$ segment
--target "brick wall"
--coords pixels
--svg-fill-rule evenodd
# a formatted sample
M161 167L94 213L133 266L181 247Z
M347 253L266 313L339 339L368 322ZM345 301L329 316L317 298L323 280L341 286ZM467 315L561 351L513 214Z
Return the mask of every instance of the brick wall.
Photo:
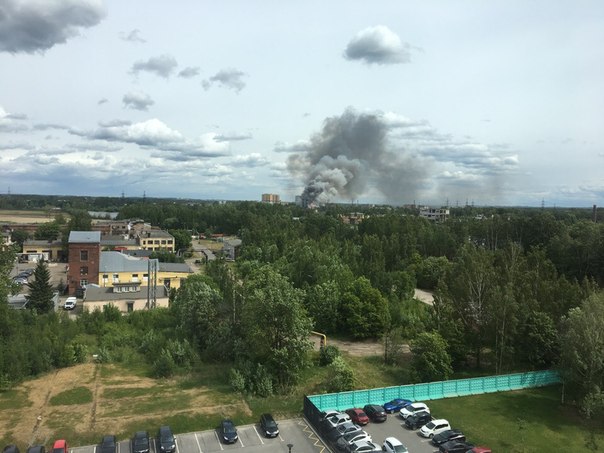
M99 278L100 250L100 243L69 243L68 263L69 267L68 274L69 295L75 295L78 288L81 288L80 281L85 280L89 283L98 284Z

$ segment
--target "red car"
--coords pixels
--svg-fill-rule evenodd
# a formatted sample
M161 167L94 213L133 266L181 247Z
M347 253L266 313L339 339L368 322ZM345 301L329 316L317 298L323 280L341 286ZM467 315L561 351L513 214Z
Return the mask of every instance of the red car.
M470 451L469 449L467 453L491 453L491 449L486 447L478 446L477 447L473 447Z
M350 417L352 422L356 424L361 426L366 425L370 422L368 417L362 409L358 408L352 408L345 411L348 416Z
M68 449L67 445L66 440L61 439L54 442L52 453L68 453Z

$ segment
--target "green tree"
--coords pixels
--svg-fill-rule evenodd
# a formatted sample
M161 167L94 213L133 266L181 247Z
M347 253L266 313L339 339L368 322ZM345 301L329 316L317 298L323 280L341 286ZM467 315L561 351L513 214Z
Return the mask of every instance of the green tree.
M561 346L560 369L565 382L573 393L582 400L592 402L598 400L597 396L604 388L604 331L602 327L604 323L604 292L587 298L580 307L571 309L562 322L561 333Z
M359 277L343 295L340 308L340 316L339 320L342 331L356 338L374 338L381 337L385 332L390 320L390 315L387 301L377 289L373 287L367 278L363 277Z
M53 241L58 239L61 233L59 224L55 221L43 223L38 226L34 235L36 240L42 240Z
M23 243L28 239L29 239L29 234L24 230L13 230L11 233L11 240L16 243L17 243L21 251L23 247Z
M185 250L191 247L192 241L191 237L191 233L186 230L169 230L169 233L174 236L175 242L175 249L177 252L181 250Z
M274 380L278 389L285 390L298 382L301 376L301 371L308 365L308 353L312 347L308 339L312 324L302 304L303 292L292 287L291 283L267 264L261 268L254 270L244 285L244 300L242 318L242 334L245 342L247 355L253 362L263 364Z
M53 289L50 283L50 273L46 264L43 260L40 260L35 268L32 281L28 283L29 293L26 297L28 302L27 307L32 310L34 310L38 313L47 313L53 311L54 307L53 299L54 293Z
M447 351L448 346L446 341L436 332L423 332L411 343L411 351L413 355L411 366L414 372L421 382L440 381L448 379L452 373L451 358Z

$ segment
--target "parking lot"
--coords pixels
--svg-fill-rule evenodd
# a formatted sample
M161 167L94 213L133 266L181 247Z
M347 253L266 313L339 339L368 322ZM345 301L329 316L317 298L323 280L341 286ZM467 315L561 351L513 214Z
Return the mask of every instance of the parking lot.
M237 426L239 440L235 444L226 445L221 442L217 432L213 430L176 435L176 453L209 453L238 450L244 453L289 452L288 444L292 444L292 453L299 452L316 452L321 453L327 450L308 425L303 419L294 419L292 420L278 421L280 433L276 438L269 439L262 436L257 425ZM96 453L97 446L71 448L71 453ZM119 442L117 453L131 453L129 439ZM152 439L150 453L159 453Z
M431 453L439 450L430 443L430 440L423 437L418 434L419 430L409 430L404 425L403 419L396 413L388 415L387 421L383 423L370 423L363 428L372 438L374 442L381 446L387 437L395 437L403 443L408 449L410 453Z

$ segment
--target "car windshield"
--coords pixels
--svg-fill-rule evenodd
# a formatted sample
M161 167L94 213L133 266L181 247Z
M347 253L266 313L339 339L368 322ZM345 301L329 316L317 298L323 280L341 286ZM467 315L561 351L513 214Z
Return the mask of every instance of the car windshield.
M224 423L223 425L223 429L225 433L230 433L228 434L235 433L235 430L236 432L234 425L230 423Z
M275 421L273 420L268 419L266 422L267 429L268 428L275 428L277 425Z
M146 437L138 437L135 442L137 446L141 446L146 447L148 444L148 438Z
M394 451L397 453L407 453L408 451L408 449L403 445L398 445L394 446Z
M433 428L434 430L435 424L432 422L430 422L425 425L426 429L432 430Z

